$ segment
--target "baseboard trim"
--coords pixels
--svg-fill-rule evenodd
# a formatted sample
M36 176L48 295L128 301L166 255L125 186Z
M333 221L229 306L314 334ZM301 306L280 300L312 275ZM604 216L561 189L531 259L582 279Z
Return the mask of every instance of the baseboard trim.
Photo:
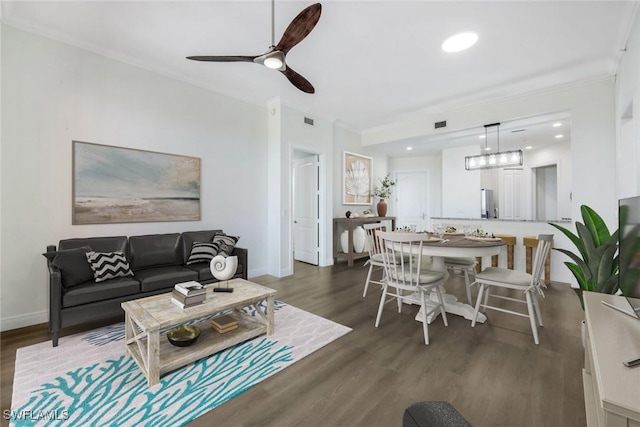
M48 313L49 312L45 311L33 313L10 317L0 319L0 331L6 331L48 322Z
M321 261L319 266L321 267L330 266L334 265L334 261L333 258L329 258L322 261Z
M265 268L262 268L258 269L248 270L248 278L251 278L268 274L266 269Z

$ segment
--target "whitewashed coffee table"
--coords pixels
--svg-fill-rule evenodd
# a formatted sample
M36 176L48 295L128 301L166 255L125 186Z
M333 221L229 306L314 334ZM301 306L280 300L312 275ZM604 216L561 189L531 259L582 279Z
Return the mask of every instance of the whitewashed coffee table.
M275 329L274 318L274 300L275 290L241 279L229 280L229 286L235 289L233 293L212 293L213 285L207 286L206 300L203 304L183 310L171 302L171 293L162 294L121 303L125 315L125 334L127 351L134 359L146 377L150 387L158 383L161 375L262 334L272 335ZM196 324L201 330L201 334L196 343L187 347L179 347L172 345L159 331L229 309L234 309L232 314L239 322L239 328L221 335L212 329L208 319ZM243 314L239 309L252 305L258 314L256 317ZM259 307L258 303L267 300L266 313Z

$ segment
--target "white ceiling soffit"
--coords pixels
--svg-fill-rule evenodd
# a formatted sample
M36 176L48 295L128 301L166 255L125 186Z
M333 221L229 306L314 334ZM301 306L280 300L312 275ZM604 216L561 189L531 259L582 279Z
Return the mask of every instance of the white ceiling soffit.
M5 23L209 89L260 105L277 96L311 114L336 118L342 126L360 131L406 120L412 114L439 111L611 75L615 72L631 23L637 11L638 2L596 1L469 1L322 1L323 9L319 23L307 38L291 50L287 57L288 64L312 83L316 90L314 95L305 94L294 88L281 73L250 63L204 63L185 60L187 55L256 55L266 52L271 42L271 5L269 0L249 1L2 1L2 19ZM276 1L275 36L277 42L290 21L312 1L281 1ZM476 31L479 41L469 50L451 54L444 53L440 47L445 38L462 31Z
M520 149L526 151L528 146L532 149L541 149L554 144L571 142L571 117L569 112L557 112L500 122L499 131L499 145L500 151L504 151ZM440 156L443 149L477 145L480 152L488 146L495 153L498 147L498 127L488 128L486 135L484 125L473 128L411 138L383 143L375 145L375 150L384 153L390 157L405 157ZM406 149L411 146L411 150Z

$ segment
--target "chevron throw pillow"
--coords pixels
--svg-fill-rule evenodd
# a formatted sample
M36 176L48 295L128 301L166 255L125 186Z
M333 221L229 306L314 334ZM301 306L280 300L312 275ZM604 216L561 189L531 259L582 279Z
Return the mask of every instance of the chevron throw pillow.
M93 272L95 281L100 282L119 277L133 276L130 266L123 252L119 251L113 252L94 252L92 251L85 254Z

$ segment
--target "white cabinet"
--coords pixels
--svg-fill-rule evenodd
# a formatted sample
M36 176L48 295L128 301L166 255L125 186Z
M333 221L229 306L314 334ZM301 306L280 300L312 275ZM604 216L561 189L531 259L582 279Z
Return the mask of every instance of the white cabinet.
M524 178L523 169L503 169L500 178L499 213L499 219L525 219L525 209Z
M587 426L618 427L640 427L640 367L630 368L623 366L622 361L640 357L640 321L603 305L600 301L606 301L630 311L627 301L622 297L589 292L584 292L586 333L585 363L583 373L583 380L587 421Z

